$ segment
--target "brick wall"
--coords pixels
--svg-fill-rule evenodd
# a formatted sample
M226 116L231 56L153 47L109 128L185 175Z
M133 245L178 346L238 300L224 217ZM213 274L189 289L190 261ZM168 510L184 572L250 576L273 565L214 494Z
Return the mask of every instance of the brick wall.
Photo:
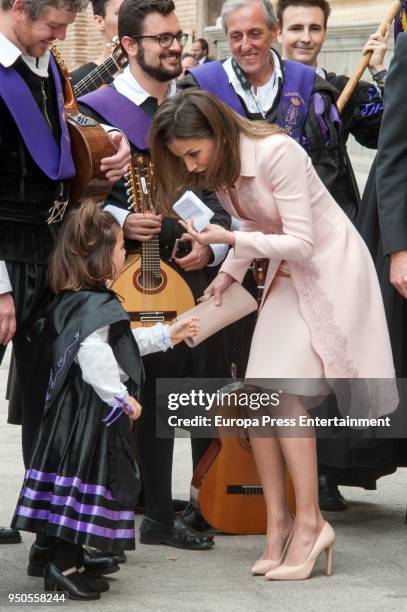
M67 35L65 41L57 41L57 46L69 70L71 70L82 64L95 59L101 54L101 38L94 25L93 20L93 13L90 4L86 11L78 14L74 23L68 27Z
M101 53L101 47L100 36L94 26L91 7L89 6L87 10L77 16L75 23L69 27L65 41L59 41L57 46L69 70L71 70L82 64L95 59ZM179 19L183 30L189 34L187 49L190 48L196 27L197 0L175 0L176 10Z
M181 24L183 31L189 34L189 37L186 49L190 48L196 29L196 25L198 4L197 0L174 0L176 8L176 12L179 20Z

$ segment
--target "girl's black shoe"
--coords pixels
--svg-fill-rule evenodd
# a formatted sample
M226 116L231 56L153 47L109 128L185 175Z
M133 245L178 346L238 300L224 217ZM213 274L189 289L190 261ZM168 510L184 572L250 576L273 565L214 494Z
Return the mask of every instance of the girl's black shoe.
M89 583L85 577L77 572L75 572L67 576L64 575L53 563L49 563L46 567L44 574L44 587L45 591L60 591L66 593L70 599L79 600L95 600L100 598L100 592L92 591Z

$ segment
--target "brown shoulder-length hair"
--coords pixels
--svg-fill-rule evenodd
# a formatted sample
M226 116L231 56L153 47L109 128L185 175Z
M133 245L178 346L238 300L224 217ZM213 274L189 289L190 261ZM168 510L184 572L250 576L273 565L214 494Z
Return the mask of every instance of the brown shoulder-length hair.
M48 277L51 289L56 293L60 293L64 291L78 291L84 288L95 288L104 284L115 273L112 258L117 239L117 233L120 227L116 220L110 213L103 211L100 204L93 201L86 201L78 208L69 213L62 227L49 262Z
M241 167L240 152L240 134L243 133L252 138L264 138L282 130L264 121L250 121L240 116L210 93L197 88L188 88L178 95L166 99L155 115L150 133L150 148L151 158L154 165L155 195L157 206L164 214L173 214L171 206L186 189L205 189L213 191L228 189L234 185L239 176ZM173 139L213 139L215 146L214 154L209 167L204 175L189 173L182 159L172 154L167 146Z

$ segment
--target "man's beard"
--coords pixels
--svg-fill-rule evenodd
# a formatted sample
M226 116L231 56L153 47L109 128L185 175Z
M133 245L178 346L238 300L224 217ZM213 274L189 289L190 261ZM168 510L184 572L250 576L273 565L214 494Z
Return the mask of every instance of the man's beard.
M145 62L145 57L144 50L139 46L136 57L137 62L141 69L149 75L154 78L158 81L162 82L166 82L171 80L175 78L181 74L182 70L181 62L179 60L179 66L172 71L165 69L162 67L155 67L150 65ZM178 59L181 57L179 55Z

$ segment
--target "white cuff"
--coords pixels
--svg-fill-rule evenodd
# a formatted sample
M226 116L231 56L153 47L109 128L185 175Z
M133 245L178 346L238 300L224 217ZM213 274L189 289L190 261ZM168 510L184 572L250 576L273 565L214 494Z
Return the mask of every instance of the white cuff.
M229 247L229 245L225 244L211 244L209 245L213 252L214 257L214 261L209 264L207 264L207 267L213 267L219 265L225 258L227 254Z
M160 340L162 348L162 351L165 352L170 348L174 347L170 334L170 329L168 325L164 325L161 323L156 324L160 327Z
M0 294L2 294L12 292L12 287L9 276L5 261L0 261Z
M119 224L122 229L127 217L130 213L131 211L126 210L112 204L107 204L104 208L104 210L108 212L113 215L113 216Z

